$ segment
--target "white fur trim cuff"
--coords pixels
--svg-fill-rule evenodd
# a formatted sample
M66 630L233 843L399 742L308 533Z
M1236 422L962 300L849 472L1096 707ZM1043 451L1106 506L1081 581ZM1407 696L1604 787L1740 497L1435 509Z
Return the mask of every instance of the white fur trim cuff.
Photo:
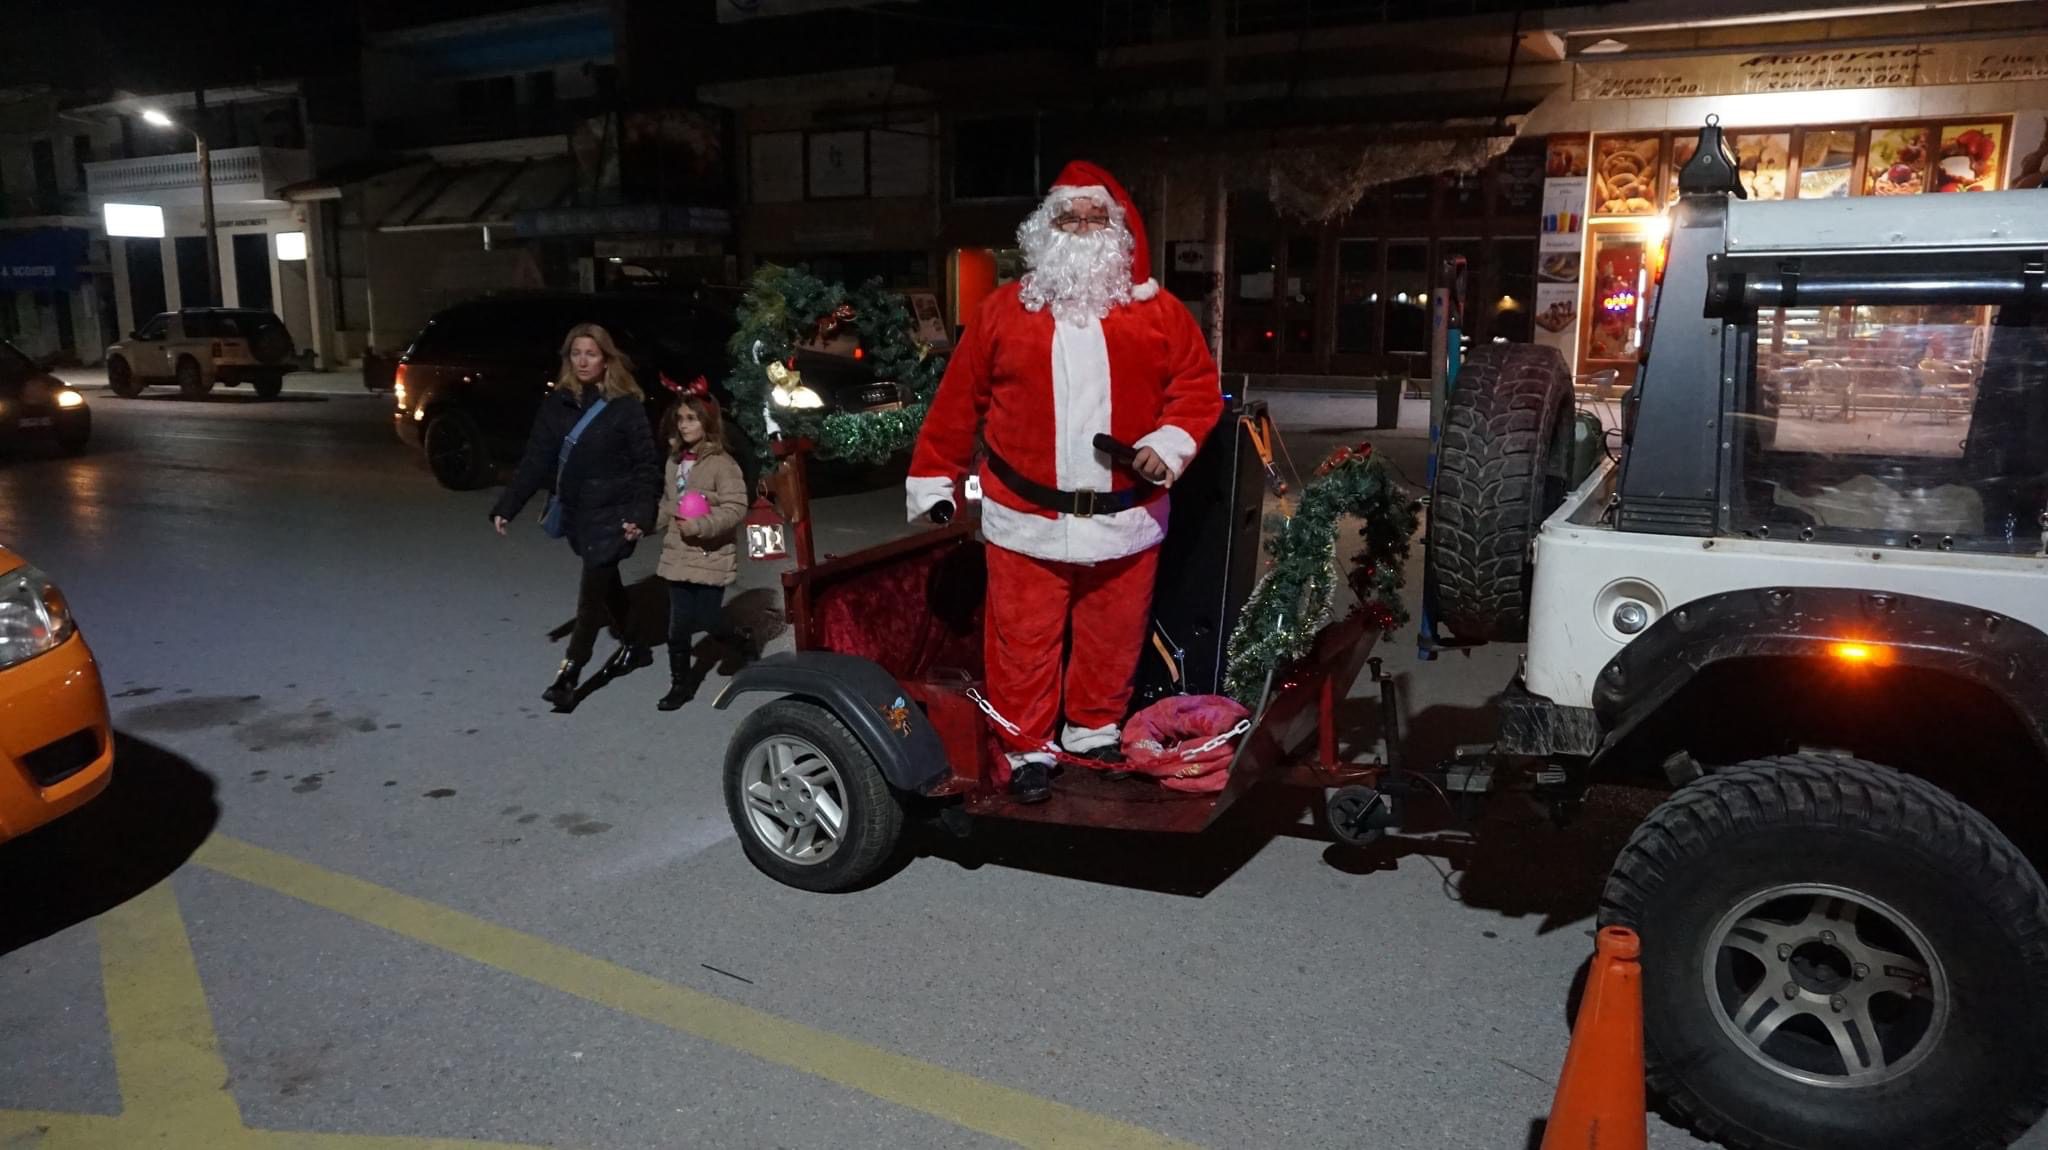
M907 521L915 522L923 517L939 502L956 502L954 481L947 477L909 476L905 482Z
M1056 765L1058 761L1057 757L1048 752L1027 752L1025 753L1007 753L1006 758L1013 772L1018 767L1026 763L1036 763L1040 765L1050 767Z
M1137 449L1151 448L1166 464L1171 472L1169 483L1178 479L1198 451L1198 446L1189 434L1178 426L1165 425L1136 441L1134 445Z
M1060 742L1069 753L1084 754L1102 747L1116 745L1119 741L1119 728L1114 724L1098 728L1080 728L1070 724L1064 724Z
M1134 300L1144 301L1154 298L1160 292L1160 283L1154 278L1148 278L1147 280L1134 286L1131 293Z

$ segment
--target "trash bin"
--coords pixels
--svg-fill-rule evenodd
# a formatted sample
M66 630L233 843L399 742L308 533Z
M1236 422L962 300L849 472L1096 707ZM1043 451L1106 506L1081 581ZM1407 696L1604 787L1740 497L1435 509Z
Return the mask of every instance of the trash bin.
M1376 380L1377 404L1377 415L1375 427L1382 430L1393 429L1398 426L1405 381L1398 375L1382 375Z

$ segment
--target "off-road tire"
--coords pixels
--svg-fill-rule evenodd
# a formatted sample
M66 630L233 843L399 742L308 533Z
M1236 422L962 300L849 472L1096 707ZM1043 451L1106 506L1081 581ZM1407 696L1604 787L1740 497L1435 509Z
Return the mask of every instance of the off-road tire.
M834 893L861 889L888 875L903 859L905 816L903 799L891 788L869 751L838 717L822 706L804 700L787 698L766 704L748 716L729 741L724 770L724 789L729 816L747 857L763 873L786 885L813 892ZM822 861L806 865L787 860L760 839L746 808L745 773L748 756L758 744L780 733L801 738L828 758L844 783L846 806L843 836L835 853Z
M1571 375L1557 349L1532 345L1493 344L1476 347L1465 360L1446 402L1430 511L1429 571L1438 619L1463 641L1521 641L1527 636L1531 548L1539 524L1563 502L1570 463L1573 426Z
M109 359L107 366L109 388L114 394L126 398L133 398L140 395L146 386L145 382L135 375L130 364L124 357L117 355Z
M179 357L175 366L175 377L181 393L186 399L204 399L211 391L215 381L208 377L196 358L188 355Z
M451 490L464 491L484 487L494 475L487 444L475 420L462 410L446 410L435 414L428 420L423 434L422 445L430 471L441 485Z
M1618 857L1603 892L1600 923L1634 928L1642 937L1647 1081L1667 1118L1738 1150L1811 1150L1844 1146L1882 1146L1890 1150L1968 1150L2006 1146L2032 1126L2048 1105L2048 891L2033 866L1987 818L1925 780L1846 756L1805 754L1752 761L1681 787L1645 820ZM1895 1076L1881 1082L1808 1084L1765 1062L1727 1031L1725 1000L1709 999L1707 953L1725 916L1785 884L1809 884L1881 903L1921 933L1930 967L1946 987L1947 1019L1915 1061L1912 1049L1894 1054ZM1860 939L1874 915L1852 916ZM1798 1039L1796 1014L1778 1030Z
M262 400L274 400L282 394L284 380L283 373L274 372L254 377L252 382L255 394Z

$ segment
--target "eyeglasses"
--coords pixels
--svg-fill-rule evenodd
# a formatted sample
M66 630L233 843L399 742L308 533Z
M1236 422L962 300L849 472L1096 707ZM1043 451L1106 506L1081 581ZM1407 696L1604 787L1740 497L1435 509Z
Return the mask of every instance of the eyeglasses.
M1102 215L1086 216L1070 213L1064 213L1053 218L1052 223L1058 230L1071 233L1104 229L1111 226L1113 220L1106 214Z

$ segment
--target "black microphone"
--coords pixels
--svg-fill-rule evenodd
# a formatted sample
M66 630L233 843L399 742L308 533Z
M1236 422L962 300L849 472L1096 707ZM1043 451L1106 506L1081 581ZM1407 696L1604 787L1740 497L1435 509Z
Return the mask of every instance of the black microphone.
M934 524L943 526L949 523L954 516L955 506L951 500L940 500L928 510L927 517Z
M1093 445L1095 449L1104 453L1112 462L1129 468L1133 466L1137 453L1137 449L1118 440L1108 434L1098 433L1093 438Z

